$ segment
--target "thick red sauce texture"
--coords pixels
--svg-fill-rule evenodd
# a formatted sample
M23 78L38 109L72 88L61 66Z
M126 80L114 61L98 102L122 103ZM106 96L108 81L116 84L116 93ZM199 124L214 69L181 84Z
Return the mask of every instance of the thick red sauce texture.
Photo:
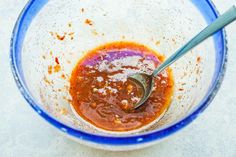
M114 42L99 47L89 52L81 59L79 61L72 73L70 81L70 93L72 97L72 105L76 112L85 120L99 128L111 131L129 131L140 128L150 123L159 117L169 107L173 93L174 84L171 70L170 68L166 70L157 77L155 79L155 83L154 90L148 100L139 108L134 110L130 110L134 104L138 102L143 94L141 89L126 77L132 74L141 72L144 73L151 74L155 68L163 61L164 57L143 45L131 42Z

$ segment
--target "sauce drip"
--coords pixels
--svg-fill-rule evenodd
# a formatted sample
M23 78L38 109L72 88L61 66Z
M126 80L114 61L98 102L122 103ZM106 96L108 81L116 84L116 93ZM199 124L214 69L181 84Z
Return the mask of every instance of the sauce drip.
M161 74L155 78L155 83L154 90L149 99L142 106L135 110L129 110L133 105L139 101L142 95L142 90L126 77L132 74L141 72L144 73L151 74L156 67L163 61L164 57L158 54L152 50L140 44L129 42L113 42L99 47L89 52L81 59L79 61L72 73L70 81L70 93L72 97L72 105L76 112L85 120L99 128L111 131L128 131L140 128L150 123L159 117L170 105L174 84L171 69L167 69Z

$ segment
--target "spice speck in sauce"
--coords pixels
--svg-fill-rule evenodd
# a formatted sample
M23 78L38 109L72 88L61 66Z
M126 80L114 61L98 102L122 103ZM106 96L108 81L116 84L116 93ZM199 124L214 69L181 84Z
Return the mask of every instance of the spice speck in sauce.
M179 91L184 91L184 89L183 88L179 88Z
M155 45L156 43L156 46L160 46L160 41L156 41Z
M48 68L48 74L52 74L53 70L51 69L53 69L51 65L49 65Z
M68 35L72 41L74 39L74 35L75 33L74 32L70 32L69 34L68 32Z
M65 39L66 35L66 33L62 34L64 35L58 35L60 34L56 33L56 36L58 40L63 41Z
M54 71L54 73L56 73L60 71L61 70L61 66L58 64L53 67Z
M65 74L63 74L62 73L61 78L65 80L66 78Z
M70 21L68 24L68 27L72 27L72 23Z
M197 58L197 63L200 63L201 61L201 57L199 55Z
M56 64L60 64L59 61L58 57L55 57L55 60Z
M88 19L86 19L85 22L85 24L92 26L93 24L92 20Z

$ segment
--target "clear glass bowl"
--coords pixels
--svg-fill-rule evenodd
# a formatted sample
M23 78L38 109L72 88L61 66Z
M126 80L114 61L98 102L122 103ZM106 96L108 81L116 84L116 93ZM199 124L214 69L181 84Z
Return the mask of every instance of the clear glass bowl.
M113 41L132 41L141 43L161 53L168 57L172 53L218 16L216 9L211 1L207 0L178 1L172 0L131 0L127 1L119 0L114 1L108 0L72 0L68 2L67 0L40 0L42 1L31 0L27 4L20 15L15 26L12 37L11 48L11 61L12 71L17 84L20 91L30 105L39 115L66 135L84 144L97 148L109 150L130 150L142 148L156 143L180 130L195 119L208 105L212 100L218 90L224 75L227 56L226 41L225 32L222 30L195 48L188 54L172 66L175 79L175 91L173 101L167 112L161 120L157 123L148 128L140 130L136 133L116 134L99 130L79 119L75 117L70 107L69 101L70 97L68 91L70 74L80 57L88 51L102 44ZM57 58L61 66L58 72L49 74L55 65L55 58Z

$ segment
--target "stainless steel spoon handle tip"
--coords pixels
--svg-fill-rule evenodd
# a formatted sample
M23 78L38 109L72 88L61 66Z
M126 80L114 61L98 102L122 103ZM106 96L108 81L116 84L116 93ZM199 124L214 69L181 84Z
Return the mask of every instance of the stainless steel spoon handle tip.
M234 6L230 8L230 9L220 16L212 23L203 30L187 43L176 52L172 55L163 63L156 69L154 70L153 75L154 76L156 76L167 67L173 63L188 52L190 50L209 37L219 30L221 29L235 20L236 20L236 7Z

